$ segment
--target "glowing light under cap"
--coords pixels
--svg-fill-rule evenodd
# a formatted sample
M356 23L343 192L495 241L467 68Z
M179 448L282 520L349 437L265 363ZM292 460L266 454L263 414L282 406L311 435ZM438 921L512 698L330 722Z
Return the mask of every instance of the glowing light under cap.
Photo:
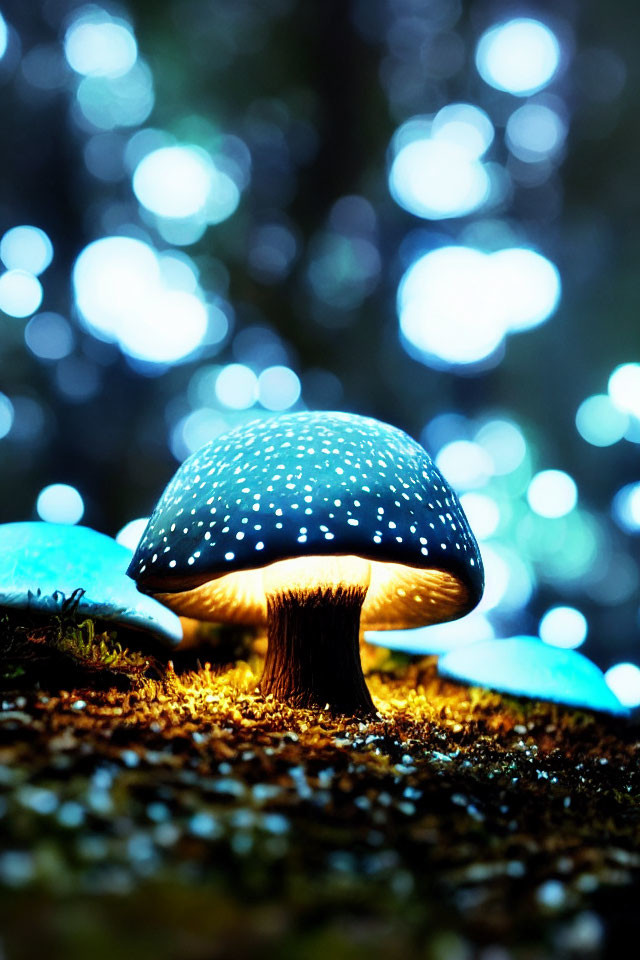
M81 520L84 513L84 504L83 499L77 489L67 484L53 484L44 488L38 496L36 506L37 512L41 519L48 522L75 525Z
M26 225L20 225L12 228L5 233L0 242L0 257L7 268L23 270L36 276L43 272L50 265L53 255L53 247L49 238L45 232L37 227Z
M539 634L541 639L548 644L566 649L575 649L585 642L588 630L588 624L586 619L580 611L572 607L566 606L557 606L548 610L542 618L539 624Z
M526 96L543 88L551 81L557 70L560 62L560 46L554 32L547 26L539 21L528 18L517 18L497 25L486 31L481 37L476 50L476 64L481 77L492 87L520 96Z
M628 662L622 662L611 667L605 673L605 680L608 686L624 706L632 708L640 706L640 668L635 664Z
M90 7L80 12L80 16L69 26L64 39L64 50L67 61L74 71L86 76L109 77L119 77L131 69L137 58L137 46L135 38L128 24L123 20L112 18L106 11L96 7Z
M31 315L38 309L42 301L43 295L42 285L34 275L23 270L9 270L0 276L0 309L10 316L18 318L23 318Z
M532 510L540 516L548 518L558 518L566 515L576 506L578 494L575 482L565 471L553 470L539 471L532 479L527 490L527 500Z

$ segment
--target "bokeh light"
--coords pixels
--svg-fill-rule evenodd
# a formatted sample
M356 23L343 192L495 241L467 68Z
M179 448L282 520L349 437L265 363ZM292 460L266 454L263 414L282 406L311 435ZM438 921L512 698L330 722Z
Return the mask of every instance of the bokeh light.
M494 499L488 495L472 491L461 494L460 502L474 534L478 540L485 540L493 536L498 529L501 519L500 508Z
M628 662L620 662L609 668L605 673L605 680L609 687L623 705L632 708L640 706L640 668L635 664Z
M277 283L287 275L297 254L298 246L296 239L292 231L285 226L277 223L262 225L256 228L251 237L251 245L248 257L248 266L253 275L264 283Z
M421 441L427 450L434 456L448 443L460 439L471 439L472 433L472 423L463 413L449 412L442 412L433 417L425 426L422 432Z
M485 575L485 589L483 597L477 609L481 614L498 609L503 613L515 613L523 610L531 598L534 587L534 580L530 569L516 549L506 545L493 542L483 544L482 553Z
M152 74L147 64L139 59L126 74L114 77L86 75L79 84L76 95L78 106L85 121L98 130L111 130L121 127L133 127L143 123L147 118L153 109L155 98Z
M507 145L514 156L526 163L536 163L552 157L561 150L567 135L567 127L562 117L550 107L541 103L528 103L518 108L508 119L505 133Z
M552 80L558 69L560 61L560 45L553 31L540 21L528 18L517 18L499 24L486 31L479 40L476 51L476 65L484 81L497 89L519 96L527 96L545 87Z
M359 306L363 300L375 287L380 271L380 258L377 248L369 239L358 236L343 235L333 231L317 234L310 247L311 262L308 267L308 277L311 288L316 296L324 303L337 310L350 310Z
M608 381L608 393L612 401L619 410L629 413L640 420L640 363L634 363L621 364L615 368Z
M450 245L425 254L409 268L402 279L398 293L398 308L401 332L408 344L416 350L419 358L440 365L476 363L491 355L503 341L504 333L499 293L490 279L486 255L472 248Z
M83 498L75 487L65 484L57 483L46 486L38 495L36 505L37 513L42 520L47 522L74 525L82 519L85 510Z
M170 447L175 458L180 462L203 446L207 442L229 429L231 424L226 415L216 410L206 407L201 407L181 418L174 426L170 434Z
M8 270L16 269L25 271L36 276L43 272L51 263L53 256L53 246L47 234L38 227L25 225L12 227L5 233L0 241L0 258Z
M531 511L520 517L514 530L513 535L523 556L527 557L535 564L538 577L546 583L557 586L563 585L574 587L582 582L588 590L585 578L593 573L605 546L601 525L590 513L578 507L561 516L548 517ZM550 501L559 509L555 501L544 500L542 508L547 509ZM567 490L569 502L573 499L570 486ZM566 501L562 506L568 506Z
M137 166L133 178L133 189L139 201L152 212L162 217L181 218L193 216L204 209L213 182L214 168L211 159L205 152L195 147L182 145L161 148L146 155Z
M436 464L450 484L457 490L467 490L484 486L487 482L492 472L492 462L488 453L479 445L471 441L463 440L455 440L446 445L441 449L436 458Z
M75 341L73 330L67 320L58 314L48 312L39 314L31 318L25 328L25 342L30 351L39 358L45 360L59 360L67 356L72 351Z
M475 436L475 441L486 450L491 458L493 473L500 476L510 474L519 467L525 458L527 451L527 446L525 438L519 427L512 421L501 418L487 420L478 430Z
M550 645L567 649L574 649L583 644L586 639L588 631L588 624L584 615L575 608L567 606L557 606L548 610L540 621L538 629L539 635L542 640Z
M629 426L629 417L626 412L614 404L609 395L597 394L585 399L578 408L576 415L576 427L581 436L589 443L598 447L605 447L614 444L623 438Z
M561 285L558 269L543 256L528 248L507 248L488 255L468 246L446 246L429 252L416 260L402 278L398 292L398 311L401 331L411 352L426 363L436 366L475 364L491 356L501 344L506 334L530 329L547 320L559 305Z
M577 503L578 491L574 480L565 471L551 469L537 472L530 482L527 492L527 500L532 510L541 517L550 518L559 518L564 516L574 509Z
M394 200L407 211L419 217L434 220L464 216L479 208L489 196L490 180L484 166L459 143L442 137L435 139L417 139L401 147L392 163L389 179L389 187Z
M206 335L208 318L206 306L198 296L181 290L165 290L156 295L147 306L144 312L138 315L135 322L123 326L119 333L119 344L131 357L152 363L172 363L190 356L202 343Z
M146 528L149 518L146 518L140 518L129 521L125 526L120 529L115 538L117 542L134 552Z
M229 364L222 369L218 375L215 384L215 390L217 398L222 405L234 410L242 410L247 409L254 405L258 398L258 378L252 369L242 364Z
M553 263L539 253L527 248L510 248L498 251L491 256L490 262L495 284L500 293L505 309L504 321L505 329L509 332L528 330L547 320L555 311L559 303L561 292L561 282L559 272Z
M64 40L64 50L67 61L74 71L85 76L118 77L126 73L133 67L137 58L137 44L130 27L124 20L113 18L103 9L93 6L83 8L67 30Z
M4 18L0 12L0 60L4 55L8 45L8 30L6 22Z
M34 313L39 307L43 298L43 289L38 279L34 275L23 270L8 270L0 276L0 310L12 317L19 318L24 318Z
M8 435L13 425L14 419L14 408L12 402L5 394L0 392L0 439L2 439Z
M618 490L613 499L612 506L612 511L614 519L620 528L625 532L631 534L640 534L640 482L625 485L625 486Z
M169 363L181 361L194 353L206 338L208 323L208 311L198 287L195 292L170 288L171 276L163 275L157 253L150 245L129 237L107 237L89 244L78 257L73 270L73 281L77 307L86 326L100 338L116 342L124 352L134 358L151 363ZM182 286L184 275L182 271L177 282Z
M277 365L266 368L259 376L257 385L258 399L262 406L271 411L283 411L294 406L300 397L301 387L300 381L296 373L288 367Z
M488 115L485 111L474 105L466 103L453 103L445 106L434 116L431 128L431 136L436 139L458 145L470 158L477 159L483 156L493 141L495 134L494 127Z

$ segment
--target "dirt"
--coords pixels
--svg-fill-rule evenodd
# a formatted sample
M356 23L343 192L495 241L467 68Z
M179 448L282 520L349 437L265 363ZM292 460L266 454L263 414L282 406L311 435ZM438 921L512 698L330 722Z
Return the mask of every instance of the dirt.
M4 959L136 956L139 960L261 957L291 960L418 958L442 960L618 956L639 932L640 850L640 731L628 723L546 704L513 700L439 680L432 659L409 664L369 651L366 678L380 717L366 722L280 706L255 692L261 660L191 669L163 666L160 678L96 684L94 674L77 673L66 689L42 676L7 680L0 698L0 955Z

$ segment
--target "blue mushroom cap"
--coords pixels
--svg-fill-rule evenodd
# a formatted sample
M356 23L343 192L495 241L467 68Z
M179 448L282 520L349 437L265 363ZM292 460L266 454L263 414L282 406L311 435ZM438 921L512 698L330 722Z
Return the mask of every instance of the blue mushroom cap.
M595 664L577 651L550 646L536 637L518 636L513 638L483 641L450 651L438 660L438 671L444 677L475 686L482 686L517 696L545 700L574 707L587 709L625 717L630 713L620 702L607 685L602 672Z
M38 522L20 522L0 525L0 607L43 613L60 613L64 602L78 590L84 590L77 607L79 615L109 621L115 624L146 632L169 644L178 644L183 636L179 617L155 600L139 592L125 573L132 553L111 538L86 527Z
M261 579L255 572L284 560L309 557L353 556L372 561L371 581L362 612L362 623L381 628L412 626L460 617L478 603L483 590L483 569L478 547L458 500L423 448L404 432L373 419L345 413L307 412L264 418L241 427L206 444L182 465L159 500L128 570L143 591L157 594L177 611L203 619L264 622L266 611Z
M394 651L416 656L440 656L452 649L471 644L479 641L493 638L494 632L490 624L482 614L474 612L467 617L454 621L402 630L366 631L363 637L367 643Z

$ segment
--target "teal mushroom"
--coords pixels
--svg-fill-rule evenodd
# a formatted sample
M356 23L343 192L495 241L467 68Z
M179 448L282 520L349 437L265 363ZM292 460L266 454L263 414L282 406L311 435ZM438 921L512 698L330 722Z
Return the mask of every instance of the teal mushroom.
M109 537L86 527L38 522L18 522L0 525L0 610L23 611L39 615L60 614L65 602L75 595L78 616L91 618L148 634L168 646L178 644L183 636L179 617L152 598L139 593L125 573L133 553Z
M630 712L620 702L607 685L602 671L591 661L577 651L550 646L536 637L518 636L512 638L483 641L452 650L438 660L438 671L443 677L474 686L481 686L516 696L543 700L618 716L627 716Z

